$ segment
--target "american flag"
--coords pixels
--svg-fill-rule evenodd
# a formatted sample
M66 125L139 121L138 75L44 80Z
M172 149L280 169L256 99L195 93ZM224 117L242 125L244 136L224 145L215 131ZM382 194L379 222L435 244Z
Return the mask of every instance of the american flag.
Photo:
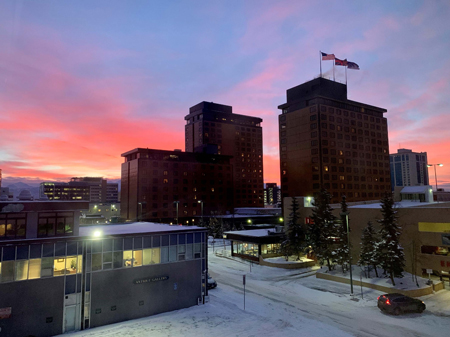
M333 60L335 59L335 55L333 54L328 54L321 52L322 56L322 60Z

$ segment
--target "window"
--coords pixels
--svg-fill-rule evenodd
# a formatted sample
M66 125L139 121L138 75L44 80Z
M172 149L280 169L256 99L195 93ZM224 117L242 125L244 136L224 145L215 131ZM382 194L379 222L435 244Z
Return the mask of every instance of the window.
M5 213L0 215L0 239L8 239L25 238L26 234L26 214L22 213Z
M39 213L38 224L38 237L58 236L67 235L73 235L73 226L74 212L58 212L56 213Z

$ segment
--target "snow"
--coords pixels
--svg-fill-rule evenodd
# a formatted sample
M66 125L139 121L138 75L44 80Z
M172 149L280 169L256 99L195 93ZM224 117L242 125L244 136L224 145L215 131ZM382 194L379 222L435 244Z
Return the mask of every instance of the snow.
M270 228L266 229L254 229L250 230L232 231L224 232L224 235L231 234L250 237L264 237L269 235L269 233L276 233L276 229L274 228Z
M291 270L262 266L231 257L221 257L214 254L210 247L209 252L209 273L218 282L218 288L209 291L209 303L185 309L69 334L74 337L119 336L135 337L140 336L289 336L345 337L352 336L372 337L393 336L397 337L416 336L447 336L450 329L450 291L444 290L420 298L427 304L427 310L422 314L408 314L396 317L383 313L377 308L377 297L383 293L372 289L363 288L362 299L359 287L355 287L355 296L351 298L349 285L315 278L315 273L318 267ZM244 311L244 289L242 282L242 275L246 275L245 306ZM220 254L226 256L230 254Z
M104 235L127 234L135 234L150 233L172 231L183 231L181 230L189 231L202 229L204 230L205 228L194 226L186 226L163 224L159 223L141 222L134 222L136 223L122 224L110 224L106 225L86 226L80 226L79 236L85 237L90 236L88 237L94 236L94 232L100 231Z

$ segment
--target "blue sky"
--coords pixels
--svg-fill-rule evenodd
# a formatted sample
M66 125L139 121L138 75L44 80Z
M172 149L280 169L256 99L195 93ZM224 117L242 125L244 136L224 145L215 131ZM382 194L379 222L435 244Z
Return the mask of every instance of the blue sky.
M190 1L4 1L0 3L0 164L5 180L17 178L42 180L61 179L81 175L100 175L111 179L120 177L121 153L137 147L164 149L184 148L184 117L192 106L204 100L231 105L234 112L263 118L265 182L279 181L277 106L284 103L287 89L319 76L319 50L358 63L361 71L348 70L348 98L387 109L391 154L400 147L427 152L430 163L443 163L438 172L439 183L450 185L449 139L450 73L450 3L446 1ZM323 61L323 76L332 77L332 61ZM345 81L344 71L337 66L336 81Z

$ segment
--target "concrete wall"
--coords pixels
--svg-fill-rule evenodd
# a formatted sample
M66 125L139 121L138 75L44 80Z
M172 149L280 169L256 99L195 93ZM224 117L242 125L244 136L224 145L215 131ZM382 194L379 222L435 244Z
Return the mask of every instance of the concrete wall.
M91 317L90 326L94 327L147 316L197 305L197 299L201 296L201 259L183 262L145 266L137 268L112 270L92 274L91 299ZM168 276L168 280L135 284L134 281L152 278L160 276Z
M392 288L366 282L362 282L362 286L368 288L374 289L382 292L389 293L400 293L412 297L418 297L428 295L433 293L433 290L436 291L443 289L443 285L442 282L439 282L435 285L431 286L431 285L424 288L413 289L411 290L407 290ZM346 278L341 277L327 274L323 273L316 273L316 278L328 280L341 283L350 284L350 280ZM353 280L353 286L361 286L361 282L357 280Z
M12 313L10 318L0 319L0 336L4 337L21 336L53 336L63 333L64 286L64 277L54 277L52 278L4 283L0 284L0 308L12 307ZM50 317L52 322L47 322Z
M310 267L315 266L316 262L315 261L311 261L299 263L300 262L282 263L272 263L264 260L264 259L261 255L259 258L259 264L261 265L285 269L297 269Z

